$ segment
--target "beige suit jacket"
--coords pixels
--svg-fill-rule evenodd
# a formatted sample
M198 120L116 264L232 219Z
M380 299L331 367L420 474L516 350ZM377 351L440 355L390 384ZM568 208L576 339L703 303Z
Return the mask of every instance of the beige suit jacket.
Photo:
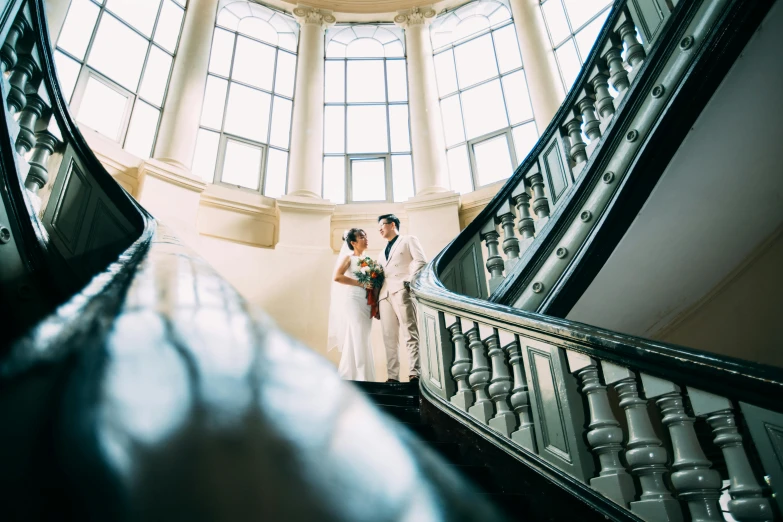
M392 247L388 259L386 259L385 248L381 251L380 262L384 269L385 279L380 292L380 299L384 299L404 289L404 283L410 281L414 275L426 265L427 261L424 251L418 239L414 236L400 235Z

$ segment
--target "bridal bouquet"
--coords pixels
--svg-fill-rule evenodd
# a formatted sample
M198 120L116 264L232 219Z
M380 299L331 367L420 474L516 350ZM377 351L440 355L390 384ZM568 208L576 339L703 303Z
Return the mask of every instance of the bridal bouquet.
M370 257L364 257L359 259L359 270L355 271L354 274L360 283L366 287L367 297L367 302L371 309L371 317L380 319L378 296L384 280L384 274L383 267Z

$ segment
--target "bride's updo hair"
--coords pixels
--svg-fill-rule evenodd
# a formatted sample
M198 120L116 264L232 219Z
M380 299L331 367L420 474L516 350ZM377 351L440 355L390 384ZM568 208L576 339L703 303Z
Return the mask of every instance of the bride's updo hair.
M366 235L365 230L358 228L352 228L346 232L343 238L346 242L349 249L352 251L354 250L352 243L358 240L358 234L362 234Z

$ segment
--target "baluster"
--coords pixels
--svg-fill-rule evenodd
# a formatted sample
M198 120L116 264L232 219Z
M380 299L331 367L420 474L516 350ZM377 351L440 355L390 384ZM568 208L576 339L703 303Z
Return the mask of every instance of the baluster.
M9 80L10 89L7 96L7 103L8 109L13 115L25 108L27 102L26 95L26 90L27 84L37 70L37 66L33 58L30 54L21 55L12 71Z
M26 95L27 104L20 114L18 121L20 129L16 142L16 150L20 155L24 155L32 149L36 145L35 130L35 126L37 121L41 116L47 107L43 99L35 92L31 92Z
M609 41L606 43L601 55L602 59L606 62L609 72L609 81L613 88L619 93L615 101L615 108L618 106L628 88L630 87L630 83L628 73L624 67L622 56L622 42L618 36L614 33L609 36Z
M508 438L517 426L517 419L510 406L509 395L512 388L512 382L505 352L502 348L497 330L491 328L491 332L486 342L492 370L490 384L488 390L495 407L495 416L489 421L488 425Z
M485 346L480 337L479 325L473 322L473 327L466 333L469 343L469 348L471 352L472 365L469 378L469 383L474 393L475 403L467 410L471 415L486 425L493 414L493 408L492 403L487 393L487 389L490 378L490 370L487 359Z
M549 205L545 194L544 187L543 177L537 164L526 174L526 179L530 186L533 192L533 197L532 208L538 219L535 223L535 231L538 235L549 219Z
M454 359L451 370L452 375L456 382L457 390L454 396L450 400L454 405L467 412L469 408L473 405L473 393L469 386L468 379L471 368L471 364L470 353L467 348L465 335L463 334L460 319L457 317L454 322L448 328L451 334L454 348Z
M513 387L511 391L510 402L518 421L519 429L511 433L511 439L522 447L534 453L537 451L535 439L534 427L530 405L528 387L523 365L521 349L517 336L502 330L499 333L500 340L512 369L513 377Z
M591 140L585 151L587 158L591 157L593 152L597 146L601 137L600 124L595 112L595 96L592 91L592 87L588 86L583 90L577 103L583 123L583 129L584 133Z
M718 503L720 495L721 479L717 471L710 469L711 463L705 456L696 436L693 424L695 419L686 414L679 386L667 381L641 373L645 395L649 398L655 399L663 417L662 422L668 429L672 444L674 461L670 467L674 470L670 478L679 498L687 503L693 522L710 521L724 521Z
M728 399L688 387L687 391L696 417L705 417L715 436L714 442L721 450L725 459L730 481L729 493L732 499L728 503L729 512L738 522L751 521L771 521L774 517L769 500L762 496L762 489L755 477L742 441L733 412L733 405Z
M573 163L572 171L575 178L577 177L583 168L587 160L586 145L582 138L582 131L581 126L582 122L582 118L577 109L574 109L572 118L565 122L564 126L566 133L569 137L570 144L569 155Z
M614 101L609 90L609 83L608 85L609 76L608 71L605 65L598 61L597 65L593 68L588 81L592 87L595 94L595 107L598 113L599 123L599 133L603 135L612 119L615 111Z
M37 119L35 126L35 145L32 150L32 154L29 161L30 167L25 182L25 187L34 194L44 187L50 177L47 168L48 161L52 153L59 143L58 139L49 127L51 113L44 116Z
M643 46L636 36L636 27L629 13L625 10L619 17L618 22L617 31L625 47L626 53L626 61L632 69L629 75L629 82L632 82L638 72L640 67L644 60L646 55Z
M485 241L488 252L488 257L486 266L490 275L489 286L490 294L501 284L504 279L503 271L505 264L499 253L498 246L500 237L496 229L494 220L490 220L480 232L480 239Z
M9 30L8 36L0 49L0 73L4 74L15 66L18 58L16 48L19 40L24 34L29 27L29 25L23 16L18 17Z
M512 200L517 209L519 217L517 224L517 228L522 238L520 245L520 251L524 251L527 247L527 243L532 242L535 232L534 221L530 213L530 196L525 186L524 181L512 192Z
M605 386L600 383L597 363L594 359L579 353L567 350L566 354L570 371L580 378L583 393L587 399L590 415L590 422L588 426L587 440L592 450L598 457L600 468L599 476L590 479L590 487L621 506L626 507L636 494L632 478L621 463L619 455L622 450L623 433L619 423L613 415Z
M640 397L638 392L636 374L630 370L602 360L601 364L606 384L614 386L619 396L619 404L625 412L628 427L629 437L626 446L625 458L633 474L638 478L642 492L638 501L630 502L630 509L642 519L653 522L679 522L683 520L680 504L671 494L667 488L663 478L667 470L666 465L668 457L666 449L655 433L647 408L647 400Z
M505 268L505 272L509 273L519 259L520 248L519 241L516 237L514 230L514 225L515 215L509 202L505 201L496 215L496 219L499 223L504 232L503 251L506 255Z

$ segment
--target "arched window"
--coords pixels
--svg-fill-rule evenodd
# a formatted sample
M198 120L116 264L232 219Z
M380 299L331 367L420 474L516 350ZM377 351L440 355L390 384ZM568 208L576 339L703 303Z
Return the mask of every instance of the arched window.
M326 38L323 197L337 203L375 201L404 201L414 195L413 174L409 126L408 97L405 55L402 30L392 25L352 25L329 28Z
M205 95L192 171L206 181L262 192L267 196L275 198L285 194L297 56L298 26L294 18L247 0L222 0L214 32Z
M430 28L446 143L451 185L453 190L463 193L508 177L536 143L538 136L528 92L526 79L510 9L505 0L477 0L440 16Z
M77 121L120 143L128 151L142 158L148 158L152 153L162 109L165 101L172 64L177 50L187 0L76 0L72 0L55 51L55 60L61 88Z
M541 6L551 43L554 50L564 87L568 91L578 75L610 11L612 0L541 0Z

